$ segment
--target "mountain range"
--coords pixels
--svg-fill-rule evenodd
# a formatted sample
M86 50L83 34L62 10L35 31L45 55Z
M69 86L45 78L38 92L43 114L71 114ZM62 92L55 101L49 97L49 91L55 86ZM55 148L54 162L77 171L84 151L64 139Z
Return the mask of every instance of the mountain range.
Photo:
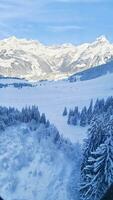
M4 76L13 77L24 78L28 80L55 80L67 77L71 75L96 66L106 63L113 58L113 45L107 40L105 36L101 36L91 43L86 43L79 45L66 44L58 45L45 45L37 41L23 39L19 39L14 36L9 38L1 40L0 43L0 75Z

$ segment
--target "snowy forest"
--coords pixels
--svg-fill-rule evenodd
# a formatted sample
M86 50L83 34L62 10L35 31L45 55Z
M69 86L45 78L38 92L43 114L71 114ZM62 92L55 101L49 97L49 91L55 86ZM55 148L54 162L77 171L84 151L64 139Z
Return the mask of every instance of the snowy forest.
M41 116L37 106L33 106L31 107L27 107L23 108L20 112L19 110L12 107L6 108L8 107L0 107L0 130L4 131L7 126L10 126L15 125L19 123L31 123L31 125L32 127L34 123L35 124L38 126L38 124L43 124L47 127L48 127L50 123L49 122L46 118L44 113L43 112Z
M89 129L88 130L88 137L84 143L83 152L83 157L81 167L81 186L80 191L81 195L81 199L96 200L94 199L99 200L105 192L111 185L113 181L113 121L112 114L109 118L109 114L107 115L99 116L95 117L92 121Z
M45 138L50 138L53 142L53 143L58 145L60 149L65 149L65 145L69 147L67 152L73 157L74 156L73 151L75 150L75 146L67 139L64 139L62 135L60 135L57 129L54 125L55 124L50 124L49 120L47 120L45 115L43 112L41 115L37 106L33 105L32 107L27 107L23 108L20 110L16 109L13 107L8 107L10 108L0 106L0 132L4 134L5 130L9 127L15 127L21 125L26 125L27 128L23 129L23 134L27 134L31 132L29 131L36 132L38 137Z
M89 108L84 107L80 112L76 106L74 110L70 110L68 114L67 108L64 109L63 116L68 116L68 123L70 124L84 126L88 125L87 137L84 141L82 146L73 144L68 140L64 139L59 133L55 126L51 124L46 118L44 113L40 114L39 110L37 106L27 107L23 108L20 110L10 107L0 107L0 131L3 136L6 130L11 127L15 127L27 125L26 128L22 129L21 136L30 134L35 132L38 138L38 143L43 139L51 141L56 147L58 151L65 152L67 156L69 156L73 164L73 168L71 172L68 186L69 194L72 200L95 200L100 200L113 182L113 97L108 97L105 102L104 98L101 100L97 100L93 107L93 101L90 102ZM12 185L10 188L11 191L15 191L17 186L17 180L14 179ZM80 169L80 176L75 173L74 167L78 167L78 173ZM3 161L5 169L7 169L7 163ZM76 185L76 179L78 179L79 186ZM25 165L22 160L20 165ZM76 159L79 154L78 160ZM82 148L82 153L80 152Z
M105 99L107 100L101 99L100 101L98 98L93 106L93 101L92 99L88 108L85 105L81 111L81 113L78 108L79 107L75 107L74 110L70 109L68 114L67 108L65 107L63 112L63 116L67 116L68 118L67 122L69 125L73 125L75 126L79 125L83 127L88 126L89 126L87 135L87 139L85 139L83 147L83 152L81 166L81 176L80 195L80 199L85 200L100 200L105 192L110 187L113 182L113 98L112 96Z
M0 132L4 134L5 130L9 127L18 126L24 124L22 125L27 125L27 129L22 129L24 130L23 133L26 134L30 132L28 131L37 131L37 134L39 134L39 137L45 138L49 137L52 138L53 142L57 144L61 144L61 145L61 149L63 145L62 144L65 143L69 145L70 147L74 147L73 146L69 140L63 138L59 133L56 127L52 124L50 124L49 120L47 120L45 115L43 112L41 115L37 106L33 105L32 107L27 107L23 108L20 110L16 109L13 107L8 107L10 108L0 106ZM70 148L71 149L71 153L72 153L72 149Z
M90 125L90 124L94 118L99 117L106 118L106 120L109 120L111 116L112 118L113 112L113 97L111 96L106 99L107 100L101 99L97 99L94 105L93 106L93 101L92 99L88 108L85 106L83 107L81 111L80 112L78 106L74 106L76 107L74 109L70 109L68 113L66 106L63 112L63 116L67 116L68 120L67 118L67 122L69 125L73 125L75 126L80 125L82 127L86 127L84 126Z
M0 138L1 148L0 159L0 173L1 195L4 199L11 199L26 199L29 197L34 200L36 199L36 195L40 199L54 199L54 197L59 200L65 196L65 199L70 199L74 200L76 193L77 200L79 197L79 185L78 185L80 178L80 166L81 150L79 144L72 144L68 139L64 139L59 133L53 124L50 124L49 120L47 120L44 113L40 114L38 107L36 106L22 108L21 110L16 109L12 107L7 108L0 106ZM78 174L75 173L75 169L78 170ZM20 191L22 191L21 198L20 195ZM74 182L78 179L78 183Z

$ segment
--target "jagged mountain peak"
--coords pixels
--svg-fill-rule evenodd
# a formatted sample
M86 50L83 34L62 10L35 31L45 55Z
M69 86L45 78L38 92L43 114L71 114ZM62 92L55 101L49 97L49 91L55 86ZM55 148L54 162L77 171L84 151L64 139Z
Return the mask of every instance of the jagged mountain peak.
M102 35L98 37L97 36L96 42L107 43L109 43L109 41L106 36Z
M88 68L103 64L113 57L113 45L107 40L105 36L101 36L97 38L95 42L90 43L86 43L77 46L72 44L52 45L47 46L37 41L33 40L23 39L19 39L14 36L5 39L0 41L0 75L9 76L13 76L21 78L24 78L32 80L51 79L55 79L64 78L75 73Z

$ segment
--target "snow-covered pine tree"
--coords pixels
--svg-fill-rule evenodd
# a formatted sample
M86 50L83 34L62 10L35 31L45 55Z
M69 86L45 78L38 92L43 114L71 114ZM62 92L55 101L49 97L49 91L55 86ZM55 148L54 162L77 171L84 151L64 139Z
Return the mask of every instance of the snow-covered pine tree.
M44 113L43 112L40 118L40 123L46 124L46 118Z
M71 117L75 116L74 115L74 113L72 109L69 110L69 111L67 123L70 124L71 124Z
M93 112L93 100L91 100L89 107L87 110L87 121L89 125L90 123L92 118Z
M95 125L93 122L93 125L89 132L88 139L86 140L84 153L83 154L83 158L81 176L82 176L81 193L81 199L88 200L100 200L100 199L104 193L106 191L113 181L113 119L111 119L108 123L104 120L100 121L99 122L97 118Z
M85 105L81 112L80 119L80 126L84 127L85 125L86 127L87 121L87 109Z
M74 111L74 115L76 115L77 119L79 119L80 115L78 108L78 106L75 106Z
M63 116L66 116L67 114L67 108L65 107L63 112Z
M99 107L99 99L97 99L95 105L94 104L93 115L94 115L97 114L95 115L100 114Z
M46 123L46 127L47 129L50 125L50 121L48 119Z
M113 182L113 142L111 139L111 137L108 137L105 142L98 147L96 151L91 153L91 155L88 160L88 162L85 168L84 169L86 172L86 179L82 187L81 188L81 193L83 198L89 200L100 200L100 199L108 188Z
M104 99L100 99L102 100L99 100L99 110L100 114L104 112L104 109L105 103Z
M88 164L87 163L88 159L91 154L91 152L95 151L99 145L103 143L105 140L104 134L105 132L104 127L104 123L101 117L100 118L97 116L95 116L92 120L90 127L88 130L88 137L85 141L83 147L83 157L81 165L82 176L85 177L84 167Z
M35 106L32 106L31 110L30 108L31 115L31 119L33 119L37 122L41 121L40 120L40 113L37 106L33 105Z
M106 113L108 109L111 105L112 109L113 109L113 97L111 96L109 97L108 97L105 103L104 110Z
M0 120L0 131L4 131L5 129L5 124L3 120Z
M70 124L75 125L76 127L77 123L77 116L75 115L73 116L71 116L70 119Z
M78 123L78 119L79 121L80 114L78 110L78 109L77 105L74 110L71 109L69 110L68 119L67 123L71 125L77 125Z

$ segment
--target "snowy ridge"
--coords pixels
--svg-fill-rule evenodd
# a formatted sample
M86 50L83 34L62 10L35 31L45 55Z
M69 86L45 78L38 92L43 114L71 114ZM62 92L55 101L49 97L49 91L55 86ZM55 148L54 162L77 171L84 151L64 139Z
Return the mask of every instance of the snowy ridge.
M87 43L77 46L71 44L55 45L49 46L39 43L41 42L30 40L22 39L18 39L14 36L0 41L0 75L14 77L25 78L29 80L56 79L61 79L80 71L89 68L102 64L106 63L109 59L113 58L113 45L103 36L99 37L95 41L91 43Z
M81 72L79 72L75 74L74 74L68 78L70 82L79 81L83 81L88 80L95 79L101 76L103 76L107 74L113 73L113 60L110 61L104 64L91 68L85 70Z

